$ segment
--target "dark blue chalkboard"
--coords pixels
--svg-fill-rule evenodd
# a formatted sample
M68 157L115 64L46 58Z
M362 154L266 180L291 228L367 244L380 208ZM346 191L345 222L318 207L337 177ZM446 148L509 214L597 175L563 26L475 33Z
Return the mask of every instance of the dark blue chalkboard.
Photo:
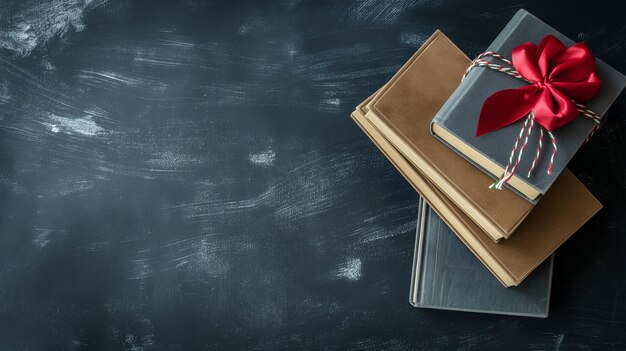
M535 349L626 348L626 101L619 99L602 131L574 158L571 168L604 204L606 208L557 252L550 318L543 320L414 309L408 300L418 196L348 117L353 107L386 82L436 28L441 29L472 57L484 49L521 6L569 36L586 42L600 58L624 73L626 28L619 2L455 1L293 1L13 0L0 6L0 350L129 350L258 349L401 350L447 348Z

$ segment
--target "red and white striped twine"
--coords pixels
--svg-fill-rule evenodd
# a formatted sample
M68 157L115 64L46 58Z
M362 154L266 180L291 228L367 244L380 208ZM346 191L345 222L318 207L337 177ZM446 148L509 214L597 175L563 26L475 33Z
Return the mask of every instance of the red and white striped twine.
M500 189L514 176L534 125L534 113L530 111L513 146L507 165L503 173L496 182L490 185L490 189ZM488 51L479 55L468 68L463 75L464 80L471 70L476 67L486 67L509 75L532 84L535 83L521 76L513 67L512 62L496 52ZM590 139L600 127L601 119L596 113L588 109L584 105L572 100L581 114L593 120L596 124L584 142L587 143ZM533 170L535 169L543 147L542 141L544 132L544 128L539 125L539 141L535 156L527 174L528 179L531 175ZM557 149L556 137L551 131L545 130L550 138L552 149L550 160L547 171L548 176L553 173L553 167ZM512 67L502 66L483 59L485 57L493 57ZM518 145L525 133L524 141L518 151ZM513 163L516 152L517 157Z
M543 128L539 128L540 133L538 141L538 145L535 156L532 163L527 175L527 177L530 177L537 163L539 157L542 150L543 145L542 140L543 142Z

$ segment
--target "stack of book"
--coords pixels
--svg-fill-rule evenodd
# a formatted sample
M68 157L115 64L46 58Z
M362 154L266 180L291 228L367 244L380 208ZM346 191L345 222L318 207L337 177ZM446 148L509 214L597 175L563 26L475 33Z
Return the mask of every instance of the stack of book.
M462 80L464 74L472 62L455 44L440 31L436 31L394 76L389 82L358 106L351 116L356 123L421 196L423 200L418 218L415 258L410 300L413 305L424 307L543 317L547 316L552 270L552 253L601 209L602 205L565 166L592 131L595 123L581 116L554 132L559 144L551 176L546 174L546 162L541 163L530 177L521 172L512 177L502 190L490 190L489 185L504 172L515 135L519 133L521 121L481 137L476 137L476 127L482 104L489 95L506 88L515 88L528 83L486 68L473 70ZM524 42L538 42L549 33L568 46L573 42L524 10L520 10L487 50L509 55L514 46ZM597 59L596 71L602 80L601 91L586 105L600 116L604 115L626 84L626 77ZM534 153L539 141L528 141L527 148ZM533 158L521 162L520 167L526 170Z

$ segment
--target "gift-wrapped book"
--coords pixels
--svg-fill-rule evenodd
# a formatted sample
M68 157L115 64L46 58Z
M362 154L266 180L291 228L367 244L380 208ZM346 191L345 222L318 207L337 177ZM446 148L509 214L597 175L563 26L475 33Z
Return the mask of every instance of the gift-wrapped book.
M532 203L536 203L547 191L580 147L596 129L601 119L626 85L626 77L600 60L596 60L584 44L577 44L524 10L520 10L512 19L480 58L474 61L474 65L482 68L471 70L434 118L431 127L434 135L486 173L501 180L493 184L497 187L504 184ZM524 118L519 113L523 110Z

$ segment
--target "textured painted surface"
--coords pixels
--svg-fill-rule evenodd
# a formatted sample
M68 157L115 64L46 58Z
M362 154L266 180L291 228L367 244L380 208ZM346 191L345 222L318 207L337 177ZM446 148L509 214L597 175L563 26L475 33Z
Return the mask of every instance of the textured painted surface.
M408 303L417 196L348 117L354 106L383 84L436 28L442 29L472 57L484 49L521 5L570 36L587 42L603 60L624 72L626 27L617 3L571 4L566 9L571 18L556 13L557 5L542 2L482 4L435 1L366 1L344 2L292 1L257 2L201 1L32 0L3 2L0 16L0 350L57 349L342 349L523 348L527 349L626 348L626 254L626 166L626 102L620 98L603 130L576 157L571 168L604 203L606 208L557 253L550 319L542 320L417 310Z

